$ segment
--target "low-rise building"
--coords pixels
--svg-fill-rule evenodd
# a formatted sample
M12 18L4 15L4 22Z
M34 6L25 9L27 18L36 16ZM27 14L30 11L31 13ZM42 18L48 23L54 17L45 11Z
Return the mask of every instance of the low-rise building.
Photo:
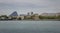
M32 17L33 20L39 20L39 15L38 14L34 14Z
M60 13L42 13L41 16L59 16L60 14Z
M17 20L24 20L24 16L17 16Z

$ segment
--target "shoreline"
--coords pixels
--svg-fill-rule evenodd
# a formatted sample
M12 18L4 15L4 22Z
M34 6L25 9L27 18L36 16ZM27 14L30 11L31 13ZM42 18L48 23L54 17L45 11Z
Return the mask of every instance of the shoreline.
M59 19L41 19L39 20L0 20L1 21L60 21Z

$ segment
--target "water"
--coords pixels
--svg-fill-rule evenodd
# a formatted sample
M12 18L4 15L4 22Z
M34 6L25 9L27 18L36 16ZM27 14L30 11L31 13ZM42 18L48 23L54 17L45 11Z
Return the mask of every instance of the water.
M60 21L0 21L0 33L60 33Z

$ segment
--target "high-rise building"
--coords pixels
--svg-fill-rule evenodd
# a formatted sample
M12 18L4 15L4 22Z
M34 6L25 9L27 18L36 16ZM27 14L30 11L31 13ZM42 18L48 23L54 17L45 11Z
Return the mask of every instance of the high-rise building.
M29 11L27 14L30 15Z
M29 12L26 14L30 15L33 15L33 12Z
M31 12L31 14L32 16L33 12Z

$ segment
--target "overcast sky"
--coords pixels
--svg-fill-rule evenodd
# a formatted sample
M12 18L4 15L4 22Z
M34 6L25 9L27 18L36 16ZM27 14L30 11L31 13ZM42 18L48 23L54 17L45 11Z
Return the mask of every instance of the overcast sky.
M10 14L15 11L17 11L19 15L20 14L26 14L27 12L31 12L31 11L35 13L40 13L38 14L42 13L46 13L45 12L51 13L52 12L53 13L60 12L60 0L0 0L0 15L5 14L9 15Z

